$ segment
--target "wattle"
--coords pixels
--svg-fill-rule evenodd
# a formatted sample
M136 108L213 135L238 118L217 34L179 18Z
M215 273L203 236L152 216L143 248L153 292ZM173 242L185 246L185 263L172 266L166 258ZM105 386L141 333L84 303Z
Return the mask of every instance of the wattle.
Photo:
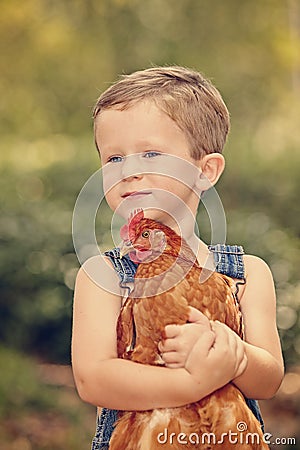
M129 253L129 256L132 261L136 263L138 263L142 262L152 254L152 250L136 250L134 251Z

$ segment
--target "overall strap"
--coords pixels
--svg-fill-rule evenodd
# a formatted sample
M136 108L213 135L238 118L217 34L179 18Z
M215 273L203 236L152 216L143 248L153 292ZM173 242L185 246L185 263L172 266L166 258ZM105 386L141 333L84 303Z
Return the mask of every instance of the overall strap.
M236 245L217 244L215 245L208 245L209 250L213 253L214 261L216 265L216 270L220 273L228 276L234 278L241 279L245 279L244 261L243 260L244 250L242 246Z
M128 255L123 256L125 257L120 258L120 248L112 248L114 249L104 252L105 255L109 257L112 264L120 279L120 287L128 289L130 294L131 288L128 284L134 284L134 278L138 265L131 260Z

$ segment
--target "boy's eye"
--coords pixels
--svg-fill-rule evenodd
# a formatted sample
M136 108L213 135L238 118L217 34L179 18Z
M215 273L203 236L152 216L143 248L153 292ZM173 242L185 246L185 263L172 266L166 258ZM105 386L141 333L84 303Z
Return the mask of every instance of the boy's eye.
M123 157L118 155L114 156L112 156L108 158L107 162L115 163L120 162L123 160Z
M143 156L146 158L152 158L160 155L162 154L156 151L148 151L146 152L145 152Z

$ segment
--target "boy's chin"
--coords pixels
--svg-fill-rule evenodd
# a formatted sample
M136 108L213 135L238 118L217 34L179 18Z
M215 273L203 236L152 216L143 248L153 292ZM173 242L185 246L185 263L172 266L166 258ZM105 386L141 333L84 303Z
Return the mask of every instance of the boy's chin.
M144 213L144 217L147 218L157 221L172 228L176 227L177 223L176 219L170 215L170 214L165 211L158 209L153 208L143 209Z
M176 220L168 213L167 212L160 209L154 208L144 208L141 206L137 207L139 208L128 209L130 208L119 208L118 210L114 211L120 216L127 221L131 214L138 210L138 209L142 209L144 213L144 217L150 219L160 222L168 226L173 227L176 225Z

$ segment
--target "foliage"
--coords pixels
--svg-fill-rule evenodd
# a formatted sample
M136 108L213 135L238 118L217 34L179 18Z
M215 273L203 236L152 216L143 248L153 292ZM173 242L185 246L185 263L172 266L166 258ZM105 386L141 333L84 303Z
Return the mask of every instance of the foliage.
M36 361L0 346L0 356L2 367L0 382L0 449L12 450L16 448L31 450L61 450L66 448L79 449L89 446L90 438L94 421L95 409L82 405L77 397L73 387L43 381ZM82 431L77 433L79 423ZM48 378L52 378L50 373Z
M55 390L50 388L47 391L38 381L36 375L30 361L16 353L0 347L0 355L2 367L6 369L2 371L0 382L0 416L2 421L6 417L13 415L18 416L23 409L30 410L37 410L41 411L55 408L57 397Z

